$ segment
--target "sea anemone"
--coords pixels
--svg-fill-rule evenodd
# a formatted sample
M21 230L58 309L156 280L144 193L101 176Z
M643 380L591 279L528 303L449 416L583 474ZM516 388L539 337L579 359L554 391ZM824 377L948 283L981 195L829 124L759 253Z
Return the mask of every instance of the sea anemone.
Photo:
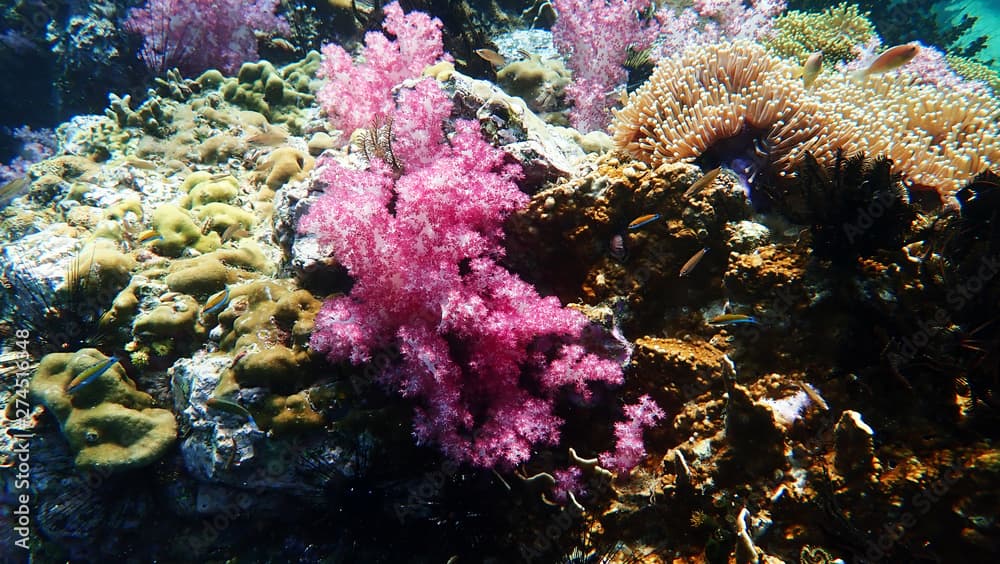
M611 129L617 146L655 168L666 162L702 160L727 166L748 179L792 177L807 152L824 167L834 166L840 154L884 155L891 160L909 188L935 190L945 202L955 203L955 193L977 174L1000 162L1000 103L981 92L938 88L917 82L905 72L878 76L860 84L837 73L822 73L809 90L795 77L795 66L753 43L741 41L696 47L661 62L648 81L629 98L625 107L616 113Z

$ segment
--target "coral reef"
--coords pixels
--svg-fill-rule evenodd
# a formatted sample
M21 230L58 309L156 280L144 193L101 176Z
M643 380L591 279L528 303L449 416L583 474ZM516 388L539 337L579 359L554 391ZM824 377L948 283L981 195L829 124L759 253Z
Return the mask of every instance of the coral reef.
M36 164L19 164L14 183L0 187L0 371L0 539L36 562L168 561L575 562L842 562L991 561L1000 546L997 518L1000 247L997 107L981 70L922 43L908 63L887 73L856 73L882 45L850 5L773 19L784 2L721 0L566 7L594 12L557 16L589 25L608 10L627 23L601 37L648 25L661 35L649 50L581 34L571 39L596 62L625 61L608 89L587 94L625 107L616 118L617 147L606 133L564 128L566 75L547 30L506 30L507 26L553 19L552 5L409 0L386 6L340 1L280 4L289 36L257 35L254 47L269 58L189 77L167 70L145 92L117 87L104 115L77 116L59 127ZM78 64L119 41L121 6L100 2L67 6L52 23L53 54ZM49 47L22 25L53 3L17 2L0 10L0 65ZM825 49L827 64L817 78L797 77L799 56ZM311 49L332 38L326 63ZM854 30L834 38L822 21Z

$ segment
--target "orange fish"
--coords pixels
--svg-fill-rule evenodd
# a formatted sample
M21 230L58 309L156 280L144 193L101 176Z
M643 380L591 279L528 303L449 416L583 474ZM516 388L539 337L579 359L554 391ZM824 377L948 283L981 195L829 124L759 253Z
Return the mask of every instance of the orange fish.
M709 248L705 247L694 254L682 267L679 273L679 277L684 277L690 274L701 261L709 250Z
M822 69L823 54L820 50L811 54L801 68L796 74L796 78L803 78L803 84L806 89L810 89L820 73Z
M920 45L911 43L892 47L883 52L877 57L866 67L853 72L849 75L853 80L863 81L870 76L881 74L901 67L913 59L920 52Z
M488 62L495 67L502 67L507 64L505 58L497 52L490 49L478 49L474 51L476 55Z

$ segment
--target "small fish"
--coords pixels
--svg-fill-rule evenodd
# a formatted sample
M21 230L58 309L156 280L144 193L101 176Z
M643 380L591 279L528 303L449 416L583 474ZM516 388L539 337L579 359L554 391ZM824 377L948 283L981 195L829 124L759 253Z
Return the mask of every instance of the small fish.
M209 408L246 418L254 427L258 427L251 413L244 407L238 403L233 401L212 397L204 403Z
M288 138L288 131L283 127L270 125L265 123L261 129L256 133L248 137L247 141L255 145L272 146L282 145Z
M214 220L212 216L208 216L202 224L201 229L201 235L207 235L210 231L214 224Z
M10 201L26 192L30 184L28 177L22 176L4 184L0 189L0 208L5 207Z
M507 63L506 59L501 55L495 51L490 49L478 49L474 51L478 56L496 67L504 67Z
M155 230L150 229L143 232L138 236L137 241L141 244L146 244L151 243L155 241L163 240L165 238Z
M625 237L621 234L616 234L610 239L609 248L610 256L617 261L624 262L627 257L628 253L625 243Z
M635 219L627 225L628 230L633 230L638 229L646 225L654 222L660 219L661 215L657 213L649 214L643 215Z
M285 39L280 37L278 38L271 38L270 43L274 46L285 51L290 52L296 52L296 47L292 43Z
M811 400L824 410L829 410L829 406L825 400L811 384L802 381L799 385Z
M742 324L758 324L757 320L751 316L743 314L723 314L714 317L708 321L709 324L718 326Z
M243 238L248 236L251 234L238 223L234 223L225 229L221 237L221 242L226 242L230 240Z
M822 68L823 54L820 50L809 55L805 63L796 73L795 78L802 78L804 87L809 90L820 73Z
M700 250L690 257L682 267L679 272L679 277L684 277L690 274L698 265L710 248L706 247Z
M682 196L683 199L689 199L706 187L710 185L721 172L721 167L718 167L706 173L689 187Z
M119 361L118 357L112 356L104 361L100 361L94 364L76 376L68 385L66 391L71 394L88 385L94 381L106 372Z
M243 349L234 357L232 362L230 368L231 369L235 368L238 363L249 354L249 349Z
M173 301L174 299L182 294L178 292L174 291L170 291L160 296L159 299L160 303L165 303L169 301Z
M202 315L212 314L222 310L229 303L229 289L227 288L210 297L204 305L201 311Z
M98 321L98 327L107 327L114 324L117 316L115 309L111 309L102 314Z
M913 59L920 52L920 45L911 43L892 47L883 52L877 57L866 67L853 72L849 75L851 79L858 81L863 81L871 76L881 74L901 67Z

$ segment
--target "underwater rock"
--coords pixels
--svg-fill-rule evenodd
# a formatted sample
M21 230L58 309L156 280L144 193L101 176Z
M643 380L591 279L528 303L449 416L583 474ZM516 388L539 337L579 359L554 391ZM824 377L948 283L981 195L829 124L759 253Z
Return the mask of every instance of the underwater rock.
M752 399L747 389L735 383L729 390L725 421L726 437L726 448L720 456L719 472L732 478L734 473L747 476L762 475L785 465L784 447L784 435L777 424L769 407Z
M684 402L693 400L705 393L721 388L726 377L724 352L706 342L693 342L670 338L643 337L636 340L633 361L636 373L642 376L644 393L649 393L661 407L669 412L676 411Z
M213 480L242 465L254 457L254 442L263 438L264 433L248 420L242 420L236 415L209 409L205 404L212 396L222 374L230 367L232 360L226 355L214 355L200 352L189 358L183 358L176 361L169 371L176 409L180 415L183 425L191 431L182 444L182 451L186 466L198 479Z
M573 130L549 125L531 111L522 99L508 95L495 85L486 81L476 80L456 72L444 85L454 95L456 117L479 120L487 137L520 164L524 173L524 188L531 190L550 180L575 174L578 170L579 162L585 153L583 149L575 139L579 134Z
M347 479L356 477L366 470L365 450L371 448L373 439L367 432L357 435L344 432L330 432L281 436L263 432L254 418L211 407L210 400L217 397L216 390L232 363L230 356L200 352L192 357L178 360L170 370L175 406L184 427L191 430L181 447L186 468L197 478L208 482L248 488L261 488L313 496L317 495L317 483L301 479L307 472ZM260 388L245 388L230 396L232 402L252 406L268 395Z
M845 410L841 415L835 427L835 451L834 466L841 475L850 479L874 479L878 463L874 451L874 431L862 419L861 414L855 411Z

